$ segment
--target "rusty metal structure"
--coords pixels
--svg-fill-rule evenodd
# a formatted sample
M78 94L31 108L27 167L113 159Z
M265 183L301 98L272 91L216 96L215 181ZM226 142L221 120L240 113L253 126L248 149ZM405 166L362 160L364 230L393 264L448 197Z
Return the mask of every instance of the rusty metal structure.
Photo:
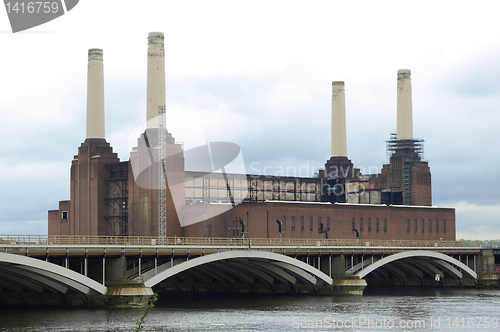
M109 207L109 213L105 217L110 227L117 225L119 226L119 230L114 230L114 234L128 234L128 224L129 220L128 207L128 162L121 162L112 164L106 165L106 169L109 175L106 179L106 183L109 189L109 195L105 199Z

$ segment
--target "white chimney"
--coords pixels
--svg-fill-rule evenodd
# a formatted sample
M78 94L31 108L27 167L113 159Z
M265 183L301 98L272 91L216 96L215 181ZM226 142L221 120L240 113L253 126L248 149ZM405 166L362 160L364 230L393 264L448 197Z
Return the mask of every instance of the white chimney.
M397 84L397 140L413 140L412 108L412 102L411 79L411 73L409 69L398 69Z
M103 66L103 49L89 49L88 56L88 75L87 98L87 117L86 138L105 138L104 102L104 89Z
M164 34L161 32L150 32L148 35L148 53L147 76L147 128L159 128L158 119L158 114L159 106L165 106L166 101L165 94L166 96L165 87L165 67Z
M344 82L340 81L332 82L332 102L331 135L331 157L347 157L346 138L346 125L345 102L345 97Z

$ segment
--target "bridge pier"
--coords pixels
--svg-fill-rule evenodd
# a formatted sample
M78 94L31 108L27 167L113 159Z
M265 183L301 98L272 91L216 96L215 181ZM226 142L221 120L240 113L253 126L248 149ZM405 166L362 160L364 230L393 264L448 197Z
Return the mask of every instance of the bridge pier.
M345 274L345 257L343 254L334 256L335 255L325 254L321 256L321 265L318 267L321 271L329 276L333 279L331 290L334 295L363 295L364 289L367 285L366 281L356 276Z
M148 301L152 297L154 293L150 287L145 287L143 281L127 280L127 258L123 255L120 257L105 258L105 267L104 271L105 281L107 288L106 295L107 305L112 306L123 306L127 307L134 306L139 306ZM141 258L143 257L139 257L139 269L140 271Z
M154 293L150 287L145 287L143 283L138 283L134 281L122 281L124 282L115 283L108 286L105 294L108 306L125 307L141 306L145 303L152 297Z
M365 279L361 279L354 275L338 275L333 278L332 288L333 294L338 295L363 295L364 290L367 286L367 283Z
M478 273L478 285L484 287L500 287L500 274L496 274L496 261L500 261L500 249L483 249L479 258L480 262L479 266L481 267Z

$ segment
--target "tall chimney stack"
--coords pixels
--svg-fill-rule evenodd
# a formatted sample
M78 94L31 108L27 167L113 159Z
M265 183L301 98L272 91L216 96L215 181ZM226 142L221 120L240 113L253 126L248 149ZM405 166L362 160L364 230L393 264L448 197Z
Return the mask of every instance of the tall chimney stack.
M158 114L159 106L165 106L166 102L165 94L165 67L164 34L161 32L150 32L148 35L148 48L147 83L147 128L158 128L159 126L158 119L159 121Z
M398 69L397 84L397 140L412 140L413 138L412 107L411 75L410 69Z
M89 49L88 54L88 75L87 98L87 117L86 138L105 138L104 102L104 89L103 66L103 49Z
M331 157L347 157L346 138L346 126L345 103L345 97L344 82L340 81L333 81L332 84L332 103L331 136Z

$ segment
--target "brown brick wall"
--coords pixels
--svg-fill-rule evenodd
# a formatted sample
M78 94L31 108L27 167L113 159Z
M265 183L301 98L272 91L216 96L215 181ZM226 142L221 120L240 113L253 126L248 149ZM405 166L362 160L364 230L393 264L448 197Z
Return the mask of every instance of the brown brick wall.
M412 205L423 206L431 206L432 204L431 174L430 169L427 162L417 162L412 165L411 176L411 199Z
M70 235L112 235L110 227L105 217L108 213L109 204L105 201L109 193L109 188L105 181L109 176L105 165L120 162L117 156L113 151L110 145L103 139L86 139L79 148L77 158L72 161L71 171L70 200L71 204L69 217L68 221L69 225L68 231Z
M48 211L48 235L69 235L69 227L70 205L70 201L59 201L59 210L52 210ZM63 219L63 212L65 212L64 215L68 218Z
M59 210L49 210L48 213L48 235L60 235L60 217Z
M247 225L250 236L258 238L279 238L277 219L281 221L286 217L286 227L282 234L282 238L325 238L326 234L318 232L318 218L320 218L326 231L327 225L327 218L330 218L330 229L328 233L328 238L349 239L355 239L356 235L352 230L352 221L354 217L355 226L360 232L360 239L375 239L428 240L455 240L455 210L450 208L437 208L373 205L330 204L273 203L251 203L247 204L241 204L229 211L231 229L235 230L234 234L237 236L241 227L238 221L240 217ZM205 227L209 225L213 237L227 237L228 212L227 212L203 222L185 227L185 236L203 236ZM193 209L209 208L211 206L188 206L186 210ZM292 217L295 217L295 229L292 231ZM304 217L304 229L301 229L301 217ZM432 229L429 233L429 219L432 220ZM439 231L436 233L436 221L439 221ZM384 230L384 220L387 220L387 230ZM417 220L417 232L414 228L414 220ZM446 221L446 233L443 229L443 221ZM313 221L312 231L310 227L310 220L311 216ZM424 220L424 232L422 232L421 221ZM375 226L379 219L379 231ZM363 229L359 226L363 218ZM407 230L407 219L409 222L409 230ZM369 231L369 221L372 225Z

